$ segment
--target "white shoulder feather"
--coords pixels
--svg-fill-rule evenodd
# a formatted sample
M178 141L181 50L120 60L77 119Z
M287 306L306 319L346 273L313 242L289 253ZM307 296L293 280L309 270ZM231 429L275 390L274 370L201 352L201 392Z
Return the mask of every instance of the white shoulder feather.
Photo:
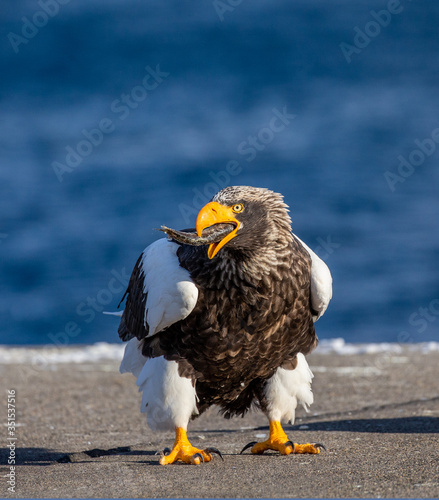
M154 335L173 324L187 317L193 311L198 299L198 289L192 280L188 271L181 267L177 255L178 245L166 239L159 239L144 250L141 264L144 276L144 292L147 296L145 307L144 322L149 328L149 336Z
M332 277L329 269L325 262L321 259L299 238L295 234L294 236L302 245L306 249L310 256L312 261L311 270L311 303L313 308L318 314L313 317L315 323L325 312L332 297Z

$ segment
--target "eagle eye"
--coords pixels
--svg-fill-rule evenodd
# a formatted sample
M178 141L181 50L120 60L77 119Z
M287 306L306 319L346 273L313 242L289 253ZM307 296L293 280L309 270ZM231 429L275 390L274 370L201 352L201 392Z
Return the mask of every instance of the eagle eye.
M232 210L233 212L238 213L242 212L244 209L244 208L243 204L235 204L234 206L233 204Z

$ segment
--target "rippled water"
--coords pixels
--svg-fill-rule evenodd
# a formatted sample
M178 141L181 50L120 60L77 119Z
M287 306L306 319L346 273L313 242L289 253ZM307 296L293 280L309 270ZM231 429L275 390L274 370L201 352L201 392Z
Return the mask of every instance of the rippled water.
M438 141L439 114L438 3L400 1L400 12L388 13L385 2L268 1L199 4L167 1L152 6L140 1L77 0L65 3L16 1L1 8L4 28L1 39L0 208L1 343L16 344L84 343L117 340L117 319L100 315L100 309L114 309L122 296L127 277L142 249L161 235L152 229L164 224L178 228L193 226L197 210L218 188L230 183L264 186L283 193L291 209L295 232L324 258L334 274L334 300L317 327L320 338L342 337L351 342L438 340L439 292L437 266L439 252Z

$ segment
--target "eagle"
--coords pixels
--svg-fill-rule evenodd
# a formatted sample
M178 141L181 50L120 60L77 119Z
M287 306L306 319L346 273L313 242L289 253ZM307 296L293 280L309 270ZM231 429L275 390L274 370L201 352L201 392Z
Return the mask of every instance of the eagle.
M313 402L311 383L313 375L305 358L318 344L314 323L323 315L332 297L332 276L326 264L292 232L289 211L282 195L267 189L247 186L231 186L221 190L198 213L195 229L176 231L163 227L168 236L157 240L145 249L136 262L125 294L126 302L118 330L120 338L127 343L120 369L121 373L130 372L137 378L137 385L142 392L141 411L146 414L149 427L153 430L176 430L173 448L162 451L159 462L163 465L181 461L192 465L211 461L214 453L223 456L217 448L198 449L191 444L187 435L188 422L215 404L226 418L243 415L251 408L259 409L268 417L270 434L266 441L248 443L241 452L249 448L255 455L271 449L285 455L292 453L319 453L324 446L318 443L297 444L289 440L282 427L281 421L293 422L298 402L306 408Z

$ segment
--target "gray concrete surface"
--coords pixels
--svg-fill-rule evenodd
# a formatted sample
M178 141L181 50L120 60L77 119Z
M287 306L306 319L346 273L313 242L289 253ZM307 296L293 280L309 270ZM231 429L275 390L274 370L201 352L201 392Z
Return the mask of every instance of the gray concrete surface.
M190 424L189 437L195 446L217 446L225 455L225 461L215 458L213 462L194 466L183 465L159 466L156 451L173 444L173 434L154 433L148 429L139 409L140 398L132 376L119 374L114 362L50 365L43 370L21 365L0 365L2 384L2 415L6 415L6 389L15 389L17 394L17 465L15 494L8 493L5 475L8 471L7 429L4 425L1 452L1 496L8 497L298 497L439 497L439 353L419 354L406 349L401 354L355 355L314 354L308 358L315 374L314 385L315 402L308 414L299 409L295 426L285 426L288 436L296 442L322 441L329 449L319 455L280 456L272 453L263 456L239 455L241 448L249 441L263 439L268 432L267 422L262 414L252 413L241 419L224 420L213 409Z

